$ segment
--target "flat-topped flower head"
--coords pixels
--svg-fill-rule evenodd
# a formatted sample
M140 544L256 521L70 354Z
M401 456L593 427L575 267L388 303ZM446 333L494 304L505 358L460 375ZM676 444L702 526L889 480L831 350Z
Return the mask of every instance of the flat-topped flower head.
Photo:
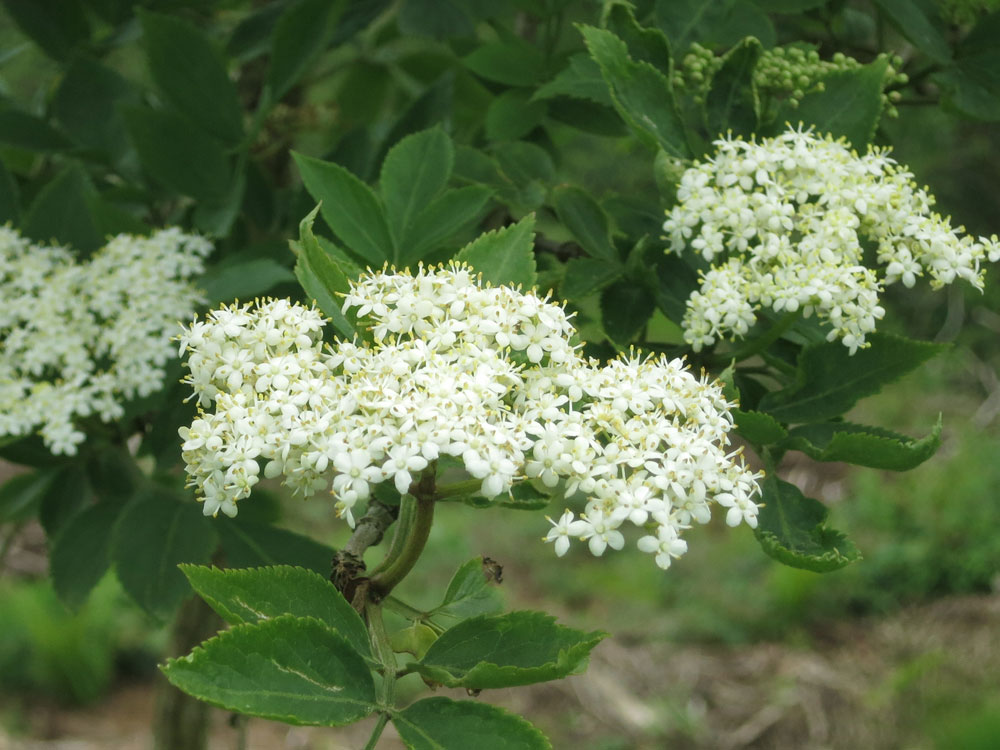
M443 458L454 457L487 499L508 495L516 483L530 481L583 508L579 518L566 513L547 535L561 557L574 539L584 539L594 555L622 548L626 523L673 540L694 519L707 522L712 504L739 508L740 517L754 527L758 478L727 447L733 417L719 385L692 376L683 361L630 354L605 365L579 357L570 316L558 305L532 291L485 285L469 266L453 263L440 267L370 272L353 283L343 303L371 333L372 342L342 341L324 349L319 311L277 299L221 308L194 322L180 336L201 413L181 434L189 479L202 497L206 515L234 515L261 476L277 478L303 496L326 490L333 496L335 512L353 525L355 511L385 481L404 494ZM657 551L657 562L664 568L671 558Z
M23 436L38 431L48 449L57 454L74 454L85 436L77 423L79 418L95 415L107 423L121 417L126 400L151 394L163 386L165 364L175 353L171 340L176 330L176 320L191 315L201 295L189 279L203 272L204 260L213 247L207 241L174 228L157 231L149 237L122 235L113 238L87 261L79 261L65 248L34 244L9 227L0 227L0 384L0 436Z
M677 194L678 201L664 224L673 252L695 251L712 265L701 277L701 288L690 296L683 324L686 339L697 351L723 338L740 338L756 323L758 310L818 316L830 325L829 340L839 339L853 352L863 346L885 312L878 299L884 286L900 281L909 288L925 275L934 289L962 278L980 290L983 283L982 263L1000 260L1000 244L995 237L974 239L932 210L933 198L915 184L913 175L890 158L887 150L871 148L861 157L841 140L822 138L809 131L791 129L778 137L747 141L730 137L717 141L714 157L683 172ZM877 268L864 266L864 247L874 246Z

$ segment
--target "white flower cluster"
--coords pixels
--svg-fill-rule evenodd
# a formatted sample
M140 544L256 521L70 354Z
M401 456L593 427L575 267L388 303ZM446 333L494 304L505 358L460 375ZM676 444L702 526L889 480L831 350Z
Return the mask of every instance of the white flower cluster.
M85 435L75 420L93 415L108 423L124 415L122 402L154 393L162 386L178 318L190 315L199 299L199 291L187 280L203 271L203 260L213 249L208 241L173 228L159 231L148 237L118 235L86 261L77 261L68 249L35 244L7 226L0 230L0 436L24 436L37 430L48 448L55 454L75 454Z
M638 543L664 568L685 549L679 533L693 521L707 522L713 502L728 508L727 522L756 524L757 476L745 467L738 451L726 453L732 417L719 385L693 377L679 360L624 358L605 366L582 360L570 340L575 330L563 308L529 292L482 285L469 267L454 263L417 272L371 272L354 284L343 305L373 332L374 343L340 342L324 349L321 339L322 319L318 312L280 299L224 308L192 323L180 337L202 411L189 428L182 428L183 454L191 482L203 496L205 515L237 514L237 502L249 496L260 477L282 477L285 484L305 495L328 489L336 501L336 512L353 525L356 505L369 497L375 484L390 480L402 494L441 458L456 458L488 499L508 493L515 482L533 479L568 496L581 494L587 506L578 520L569 510L546 537L562 556L572 537L586 539L593 554L623 547L622 524L628 521L648 530Z
M703 276L701 288L690 296L683 324L686 339L697 351L724 336L742 337L755 322L758 308L817 315L832 324L828 340L839 338L853 352L865 345L865 339L885 313L878 300L882 287L900 280L910 288L919 276L928 275L933 289L961 278L982 289L981 262L1000 259L1000 244L996 237L975 240L931 209L933 198L915 184L912 174L889 157L887 150L872 148L860 157L841 140L819 137L808 131L790 129L778 137L749 142L732 138L719 140L714 158L687 169L680 180L677 203L664 224L674 253L690 247L713 265ZM878 263L884 265L884 277L864 265L865 245L873 247Z

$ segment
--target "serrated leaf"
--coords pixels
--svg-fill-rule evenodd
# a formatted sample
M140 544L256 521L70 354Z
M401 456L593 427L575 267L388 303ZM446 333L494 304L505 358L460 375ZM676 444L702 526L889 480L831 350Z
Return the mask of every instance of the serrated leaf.
M79 0L3 0L7 13L24 33L40 46L45 53L57 60L64 60L71 56L74 50L88 41L91 31L84 7Z
M531 684L565 677L582 667L590 652L607 634L597 631L587 633L556 624L555 618L540 612L520 611L497 616L478 616L463 621L441 634L421 660L408 666L430 680L452 687L475 689L497 688Z
M656 305L652 292L643 285L630 279L622 279L604 289L601 295L600 304L604 331L615 344L621 346L633 341L644 327L652 315Z
M378 199L368 186L340 165L323 161L292 152L306 188L315 200L320 203L323 218L345 245L374 267L380 266L394 255L393 244L382 206Z
M125 107L123 112L127 128L144 169L157 182L175 192L214 204L223 202L228 195L232 182L232 167L220 141L196 127L172 111L151 109L144 107Z
M374 710L375 694L373 681L367 665L345 638L318 620L287 615L257 623L237 625L207 641L187 656L168 661L161 669L172 684L191 695L228 710L298 725L342 726L363 718Z
M947 63L951 58L951 50L941 28L945 26L932 3L912 0L875 0L875 4L882 10L894 25L898 27L902 34L922 52L938 63Z
M383 161L379 183L380 190L391 232L395 240L392 261L399 262L400 249L405 247L411 225L417 216L445 187L450 177L454 160L454 148L450 139L440 127L434 127L405 137L391 148Z
M748 137L757 131L760 113L760 106L754 74L754 70L762 52L761 44L756 38L748 37L724 56L722 65L713 75L705 102L706 122L709 135L713 137L732 131L737 135Z
M199 279L198 285L203 291L208 304L227 302L237 299L250 299L264 294L280 284L295 280L294 272L270 258L256 258L245 260L236 256L212 267Z
M26 520L36 514L37 510L55 475L52 471L39 470L16 475L6 480L0 487L0 522L6 523Z
M10 222L15 225L19 222L20 210L20 192L16 180L0 159L0 223Z
M504 41L491 42L480 45L462 60L465 66L478 75L488 80L512 86L533 86L542 79L545 61L542 52L531 44L514 36Z
M54 95L52 105L53 113L68 133L80 144L97 150L116 160L127 151L128 141L125 123L119 108L120 103L137 101L139 93L134 85L115 71L88 58L77 58L71 63Z
M97 503L70 518L51 542L50 551L50 572L55 590L60 600L67 606L75 609L84 603L93 587L98 583L110 566L110 551L113 529L121 511L121 506L114 503Z
M996 43L1000 28L1000 12L994 12L979 19L974 28L957 47L954 64L933 75L932 81L944 89L946 103L964 115L990 121L1000 120L1000 49Z
M200 128L218 138L228 145L237 145L243 137L242 110L236 89L229 77L222 56L202 30L180 18L139 9L138 15L143 31L143 45L146 50L150 73L167 100L181 113Z
M435 616L441 615L458 618L466 618L478 615L493 614L502 611L503 605L493 579L487 575L487 571L484 567L484 558L479 556L462 564L451 579L441 604L428 614Z
M43 152L50 152L66 150L74 145L69 139L42 119L28 113L10 109L0 111L0 143L22 149Z
M599 65L612 96L616 109L641 140L653 147L658 146L672 155L686 157L690 155L684 124L676 103L670 79L659 69L648 63L630 59L626 43L608 31L584 25L581 29L589 52Z
M652 262L655 272L656 286L654 292L657 306L672 322L681 323L686 310L687 301L693 291L697 290L700 284L696 272L683 258L675 254L666 254L654 247L651 252L655 253Z
M776 443L788 437L788 431L772 416L762 412L733 409L733 415L737 432L752 444L760 446Z
M280 100L299 79L329 42L333 32L334 22L339 14L338 4L329 0L300 0L286 8L276 23L271 41L270 66L268 72L268 80L274 102Z
M540 731L525 720L494 706L472 701L456 701L443 697L433 697L418 701L392 716L393 723L401 739L410 750L501 750L551 750L551 744Z
M759 512L756 536L764 551L770 556L786 565L822 573L839 569L861 557L856 547L840 532L829 528L824 524L828 514L827 508L817 500L804 496L796 486L769 475L762 485L762 507Z
M497 504L502 507L520 510L536 511L548 507L552 500L551 496L536 489L531 482L525 481L513 485L508 497L500 499Z
M50 484L41 498L38 515L41 524L49 538L54 537L64 524L93 499L93 493L84 466L79 462L72 462L53 471Z
M533 95L533 99L549 99L562 96L588 100L595 103L611 107L613 103L599 66L595 60L585 53L577 53L568 58L566 67L557 74L555 78L538 88Z
M487 202L492 195L492 190L482 185L469 185L465 187L447 190L428 205L416 216L407 233L407 241L401 249L400 261L403 265L414 263L427 257L428 254L440 248L443 243L458 233L469 228L482 214Z
M656 4L656 18L658 25L665 33L669 39L675 55L682 58L692 41L703 41L710 37L712 29L720 26L724 23L734 4L734 0L658 0Z
M619 261L619 255L611 240L611 221L607 214L593 196L580 188L573 186L558 186L551 192L551 203L559 218L587 254L594 258L615 262Z
M436 631L427 625L418 622L393 634L390 638L390 646L395 653L408 653L419 659L436 639L437 635Z
M568 300L579 300L603 289L620 278L624 272L624 268L621 264L592 258L573 258L567 263L560 290L562 297Z
M486 233L464 247L455 256L456 260L465 262L481 273L484 281L494 285L521 286L526 289L534 287L536 280L536 265L533 251L535 214L530 214L515 224Z
M817 422L840 416L853 406L859 399L877 393L886 385L896 380L945 349L944 345L915 341L887 334L872 334L867 338L871 345L850 355L848 349L839 341L825 342L806 347L799 356L796 384L782 390L769 393L761 400L758 409L769 413L778 420L785 423Z
M930 433L922 439L915 439L880 428L845 422L820 423L800 426L792 429L782 447L801 451L816 461L840 461L862 466L893 471L905 471L916 467L931 457L939 447L942 424L940 418Z
M883 58L858 68L834 73L823 79L824 91L807 94L795 108L783 107L777 118L777 122L801 123L814 126L819 134L831 134L835 137L844 136L856 150L863 152L873 137L881 114L883 104L882 95L888 61Z
M668 75L672 74L673 66L669 40L662 30L652 27L643 27L636 20L633 7L626 3L615 3L608 8L604 26L625 42L631 57L636 60L646 62Z
M536 128L544 119L547 109L544 101L530 98L530 92L525 90L511 89L493 99L486 112L485 129L487 138L491 141L515 140L526 135Z
M334 550L310 538L269 523L246 520L242 517L248 512L242 509L238 518L219 523L216 527L225 557L226 564L231 567L258 567L268 565L291 565L305 568L321 575L329 575ZM259 493L255 489L254 498Z
M180 502L163 489L148 487L123 509L113 532L111 558L123 588L145 610L159 619L166 619L190 591L186 580L176 566L181 563L206 563L215 549L217 538L212 526L212 520L203 516L200 506L190 502Z
M330 581L314 572L300 567L284 566L221 570L217 568L182 564L180 569L197 593L229 624L254 623L285 615L318 619L343 636L360 655L371 659L371 651L367 629L359 615Z
M334 326L344 337L351 338L357 332L354 324L346 318L341 308L341 303L335 295L347 293L350 289L350 282L334 257L327 253L319 243L313 233L312 226L315 216L322 206L318 206L300 222L300 240L293 245L298 251L298 258L295 270L295 274L303 288L325 314L329 316Z
M43 243L54 242L68 245L84 254L88 254L103 245L103 237L90 210L90 203L96 192L86 172L79 164L72 163L46 184L37 194L26 212L22 229L25 234Z

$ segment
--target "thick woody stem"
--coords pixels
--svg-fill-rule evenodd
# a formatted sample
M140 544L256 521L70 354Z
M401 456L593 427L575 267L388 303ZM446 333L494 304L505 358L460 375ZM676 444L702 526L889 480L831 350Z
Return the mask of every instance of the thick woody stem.
M371 500L365 515L359 519L352 535L344 547L334 555L330 579L349 601L353 602L361 583L366 580L362 575L365 570L363 555L367 549L380 543L386 531L395 521L400 508L386 505L376 500Z

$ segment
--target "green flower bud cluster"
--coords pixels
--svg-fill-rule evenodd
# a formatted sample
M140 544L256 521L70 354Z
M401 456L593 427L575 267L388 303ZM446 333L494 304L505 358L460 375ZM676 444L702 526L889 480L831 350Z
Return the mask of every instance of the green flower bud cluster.
M824 90L824 82L830 75L859 68L861 64L855 59L838 52L829 60L823 60L816 51L793 46L784 46L763 51L754 70L754 79L759 92L766 103L786 102L795 108L806 94ZM674 89L689 94L698 102L703 102L710 88L712 77L721 68L724 58L718 57L710 50L694 42L673 77ZM888 60L883 88L907 83L907 74L897 72L902 63L900 57L882 54L879 58ZM897 92L883 93L886 113L891 117L897 114L893 103L898 97Z

